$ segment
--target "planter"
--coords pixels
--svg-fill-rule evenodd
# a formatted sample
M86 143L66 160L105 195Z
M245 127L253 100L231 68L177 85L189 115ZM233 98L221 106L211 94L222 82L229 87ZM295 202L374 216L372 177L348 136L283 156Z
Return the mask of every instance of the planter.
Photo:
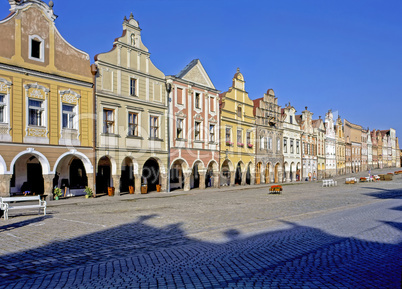
M156 189L158 193L159 192L161 191L161 185L156 185Z
M55 200L59 200L59 197L57 196L54 197Z
M134 187L133 186L129 186L129 192L130 194L134 194Z
M278 185L274 185L270 187L269 192L271 194L281 194L282 190L283 190L282 187L283 186Z
M141 194L147 194L147 185L143 185L142 187L141 185Z
M115 188L113 187L108 187L108 196L114 196Z
M89 197L89 195L85 195L85 198L88 199Z

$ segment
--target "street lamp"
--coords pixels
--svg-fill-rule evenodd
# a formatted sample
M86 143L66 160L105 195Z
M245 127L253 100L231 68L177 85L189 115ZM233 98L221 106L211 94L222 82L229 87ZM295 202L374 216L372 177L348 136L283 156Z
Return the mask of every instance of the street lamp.
M167 163L167 192L170 192L170 104L171 100L170 98L170 94L172 87L172 80L167 80L166 84L167 98L167 104L168 108L167 113L167 148L168 152Z

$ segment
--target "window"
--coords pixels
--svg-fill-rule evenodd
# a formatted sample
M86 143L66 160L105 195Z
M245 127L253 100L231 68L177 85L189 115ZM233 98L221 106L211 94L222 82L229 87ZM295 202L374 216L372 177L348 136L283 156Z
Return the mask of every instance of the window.
M158 117L156 116L150 116L150 138L158 138L159 135L158 134L159 127L158 124Z
M226 128L225 133L225 139L226 143L230 143L231 141L231 132L230 134L231 129L230 128Z
M215 125L210 125L209 131L210 133L210 142L215 142Z
M287 139L284 139L284 153L287 153Z
M277 139L277 152L279 152L280 151L281 143L280 139Z
M290 153L294 153L294 140L290 140Z
M74 119L76 114L75 114L74 110L75 106L72 105L62 104L62 125L63 129L74 129Z
M247 132L246 136L246 140L248 145L251 144L251 132Z
M199 109L200 107L200 93L195 93L195 107Z
M242 116L242 109L243 108L239 107L237 109L237 116L240 117Z
M210 97L210 112L215 112L215 99L214 97Z
M31 36L29 36L29 53L28 55L29 59L43 62L44 60L44 41L39 36L35 35Z
M41 42L37 40L33 39L31 41L31 57L34 58L40 59L40 50Z
M135 34L131 34L131 45L134 46L135 44Z
M201 123L197 121L195 123L195 140L199 141L201 136L200 130L201 126Z
M128 135L131 136L138 136L138 113L135 113L129 112L128 117Z
M5 122L5 105L6 107L5 99L5 95L1 94L0 95L0 122L3 123Z
M130 78L130 94L131 96L135 96L136 94L136 79L134 78Z
M183 138L183 119L177 119L176 122L176 137L179 139Z
M264 138L262 137L260 137L260 149L264 149Z
M237 132L237 143L238 145L242 145L243 144L242 141L242 130L238 129Z
M271 136L268 140L268 149L271 150L272 150L272 140Z
M176 92L177 94L177 104L183 104L183 89L181 88L177 88Z
M293 116L291 114L290 119L290 124L293 124Z
M103 112L104 126L103 133L107 134L110 133L114 133L114 110L112 109L104 109Z
M29 109L29 125L38 126L42 126L43 124L42 117L43 111L42 104L43 106L43 101L41 101L29 99L28 107Z

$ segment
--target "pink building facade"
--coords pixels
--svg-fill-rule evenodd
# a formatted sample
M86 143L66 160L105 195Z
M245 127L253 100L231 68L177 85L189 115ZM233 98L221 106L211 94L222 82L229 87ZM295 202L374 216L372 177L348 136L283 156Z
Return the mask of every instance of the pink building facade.
M219 94L199 60L195 59L188 64L180 73L174 76L168 76L167 81L172 87L170 95L171 99L170 106L170 186L171 190L180 189L188 190L198 188L203 189L207 187L219 187Z

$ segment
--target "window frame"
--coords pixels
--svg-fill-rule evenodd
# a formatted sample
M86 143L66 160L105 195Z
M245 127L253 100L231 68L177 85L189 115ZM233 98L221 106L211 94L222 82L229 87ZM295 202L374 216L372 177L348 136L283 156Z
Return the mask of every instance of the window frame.
M185 123L183 118L177 118L176 121L176 138L179 139L183 139L184 127L184 123ZM179 129L181 129L180 133L179 130ZM178 125L181 124L180 126Z
M209 139L210 143L215 143L215 124L210 124L209 127Z
M128 111L128 120L127 125L128 123L128 129L127 136L132 137L139 137L139 119L140 115L138 112ZM135 114L134 122L132 122L131 123L130 118L133 114L133 117ZM132 126L133 128L133 129L131 128Z
M28 58L31 60L42 62L44 62L44 47L45 49L44 40L40 36L36 35L31 35L29 36L28 51ZM33 49L32 44L33 41L35 41L39 42L39 58L32 56Z
M160 124L159 120L160 116L154 115L150 115L149 118L149 138L152 139L160 139L159 135L160 131ZM153 122L152 121L152 120L157 120Z
M45 111L44 105L45 101L41 99L29 98L28 96L28 126L41 127L46 127L44 119L45 115L44 111ZM40 123L31 123L31 109L40 113L39 118ZM39 107L33 106L31 106L30 101L35 101L39 103L40 103L40 106ZM38 116L37 115L35 119L38 120Z
M130 77L129 82L129 87L130 91L129 92L130 96L138 96L137 93L137 91L138 79L134 77ZM133 81L134 83L134 89L133 86Z
M194 123L194 140L197 141L201 141L201 128L202 122L197 120L195 120Z
M62 127L63 131L65 129L75 130L76 128L76 122L75 118L77 114L76 111L76 105L72 104L64 103L62 101L62 108L61 106L62 112ZM71 120L72 126L73 127L64 126L64 117L65 113L67 116L67 124L71 123L70 122ZM64 106L72 107L72 111L66 111L63 109L63 105ZM72 115L72 119L70 118Z
M115 134L115 109L109 108L105 108L104 106L103 111L103 130L102 130L104 134ZM111 111L112 113L113 120L107 120L107 115L104 113L107 111ZM112 124L112 132L110 132L107 130L109 122L110 123ZM106 115L106 119L105 117Z

